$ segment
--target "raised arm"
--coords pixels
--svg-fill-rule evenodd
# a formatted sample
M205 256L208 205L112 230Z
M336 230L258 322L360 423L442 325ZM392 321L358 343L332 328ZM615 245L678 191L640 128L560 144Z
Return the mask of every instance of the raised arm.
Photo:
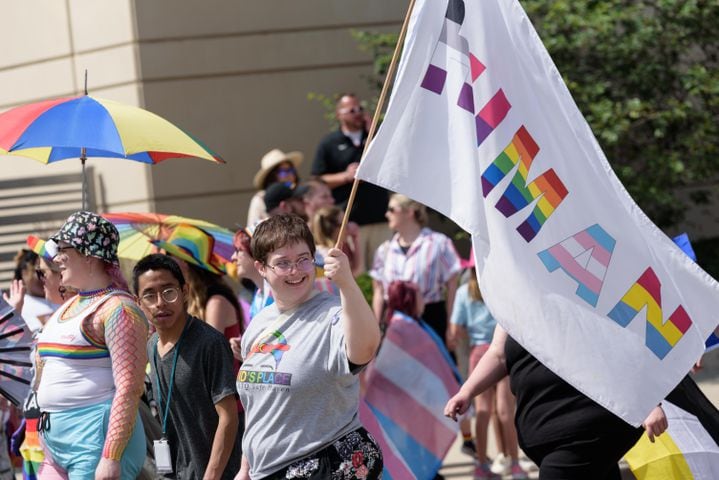
M347 356L350 362L359 365L367 364L374 356L380 343L380 332L377 320L353 277L347 256L339 249L332 247L325 258L325 275L336 283L340 291Z

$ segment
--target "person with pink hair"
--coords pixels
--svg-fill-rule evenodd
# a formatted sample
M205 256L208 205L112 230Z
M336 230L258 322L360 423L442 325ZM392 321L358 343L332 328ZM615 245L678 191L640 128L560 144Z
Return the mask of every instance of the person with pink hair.
M39 478L135 479L142 467L146 449L143 425L138 414L138 406L144 387L148 325L146 318L136 303L120 273L117 254L119 235L115 226L95 213L80 211L71 215L60 229L51 239L57 246L53 261L60 268L61 284L75 288L79 293L64 303L48 321L38 339L35 384L32 394L49 427L41 430L45 459L39 470Z

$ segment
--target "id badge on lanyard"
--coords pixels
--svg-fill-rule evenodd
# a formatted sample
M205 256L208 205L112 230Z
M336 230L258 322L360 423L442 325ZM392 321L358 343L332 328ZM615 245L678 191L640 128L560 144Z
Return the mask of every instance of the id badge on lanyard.
M157 473L165 474L166 473L172 473L173 469L169 444L167 439L163 438L159 440L154 440L154 454L156 469Z
M183 330L181 335L175 347L172 368L169 380L168 392L165 404L164 413L162 406L162 391L157 362L158 355L157 348L157 343L155 343L153 359L155 370L158 394L158 407L162 417L162 439L153 441L156 470L160 474L173 473L173 467L170 446L166 437L167 425L167 419L169 413L178 354L185 333L190 325L191 319L189 319Z

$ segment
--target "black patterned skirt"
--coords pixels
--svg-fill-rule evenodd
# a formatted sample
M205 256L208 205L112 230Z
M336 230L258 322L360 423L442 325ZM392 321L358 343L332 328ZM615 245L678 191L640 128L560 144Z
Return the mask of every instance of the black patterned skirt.
M362 427L342 437L321 450L294 462L287 467L269 476L267 480L293 479L314 480L348 480L353 479L378 480L382 479L383 463L381 450L373 437Z

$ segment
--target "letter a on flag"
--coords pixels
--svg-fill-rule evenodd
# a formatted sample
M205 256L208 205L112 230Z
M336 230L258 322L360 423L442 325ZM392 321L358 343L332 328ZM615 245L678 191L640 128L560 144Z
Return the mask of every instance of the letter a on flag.
M639 425L654 406L679 382L704 350L704 342L719 321L719 285L679 249L639 209L618 180L523 9L516 0L473 1L417 0L385 119L357 173L360 179L400 192L441 212L472 234L477 270L490 310L504 328L532 354L573 386L633 425Z

